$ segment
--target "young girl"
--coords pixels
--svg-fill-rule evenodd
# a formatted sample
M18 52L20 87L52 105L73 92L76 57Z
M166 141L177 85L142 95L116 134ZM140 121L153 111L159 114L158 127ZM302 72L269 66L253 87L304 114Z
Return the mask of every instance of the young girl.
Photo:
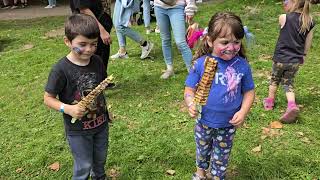
M204 61L207 56L214 58L218 63L217 70L214 77L209 95L208 96L207 104L202 107L201 116L197 120L195 127L196 155L197 172L193 174L193 180L197 180L206 179L206 175L205 170L209 168L210 158L211 160L211 174L214 179L224 179L234 136L237 127L242 125L247 115L254 100L254 84L250 67L246 59L243 46L241 41L244 37L244 31L241 19L233 13L217 13L211 19L208 26L208 32L205 37L202 44L196 53L193 66L191 69L186 81L185 94L185 101L188 106L189 113L191 117L196 117L198 113L196 106L193 101L197 86L204 72Z
M269 87L269 92L268 97L264 99L264 110L273 110L277 88L280 83L281 82L285 91L288 103L286 112L280 117L280 120L285 123L291 123L295 122L299 112L299 109L295 101L295 96L293 86L293 81L301 63L302 65L311 45L313 34L313 28L315 24L309 12L310 5L311 3L315 4L319 3L319 0L285 0L284 5L285 9L288 13L279 16L280 34L275 49L273 58L272 75Z

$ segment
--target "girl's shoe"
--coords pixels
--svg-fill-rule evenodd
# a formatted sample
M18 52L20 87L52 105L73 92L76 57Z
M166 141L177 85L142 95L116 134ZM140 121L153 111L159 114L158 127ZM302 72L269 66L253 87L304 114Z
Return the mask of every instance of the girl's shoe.
M44 8L48 9L55 8L53 6L49 5L48 5L45 7Z
M268 111L271 110L273 110L274 104L274 99L270 98L265 98L263 101L264 109Z
M300 110L299 109L297 106L290 106L292 107L288 107L285 113L283 113L285 114L281 116L280 121L284 123L295 123Z
M206 180L207 178L206 177L202 177L196 173L194 173L191 179L194 180Z

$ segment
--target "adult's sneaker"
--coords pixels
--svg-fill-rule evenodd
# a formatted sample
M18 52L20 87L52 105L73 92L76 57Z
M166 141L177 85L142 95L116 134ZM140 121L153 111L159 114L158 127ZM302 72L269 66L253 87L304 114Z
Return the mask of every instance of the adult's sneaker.
M150 53L153 48L154 44L148 41L146 46L141 46L142 51L141 54L140 58L143 59L147 58L148 57Z
M110 59L128 59L129 57L127 52L123 54L123 53L118 52L110 57L112 58Z

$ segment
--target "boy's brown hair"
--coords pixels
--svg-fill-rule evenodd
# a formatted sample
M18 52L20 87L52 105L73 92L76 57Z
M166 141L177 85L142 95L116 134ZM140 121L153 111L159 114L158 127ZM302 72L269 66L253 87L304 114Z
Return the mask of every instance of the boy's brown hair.
M96 21L92 16L83 14L74 14L69 17L68 18L65 23L65 35L69 41L71 41L79 35L81 35L89 39L93 39L98 38L100 34L99 27Z

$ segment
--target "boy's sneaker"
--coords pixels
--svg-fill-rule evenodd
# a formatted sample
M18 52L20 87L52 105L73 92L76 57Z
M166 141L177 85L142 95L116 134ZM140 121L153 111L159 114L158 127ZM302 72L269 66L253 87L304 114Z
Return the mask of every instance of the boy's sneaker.
M174 75L174 71L173 70L169 70L167 69L161 76L160 78L163 79L167 79L172 76Z
M283 113L285 114L281 116L280 121L284 123L292 123L296 122L296 119L299 113L299 108L296 106L290 106L292 107L288 107L285 113Z
M141 46L142 51L141 54L140 58L143 59L147 58L153 48L154 44L148 41L146 46Z
M195 172L192 176L191 180L206 180L206 177L202 177L196 173Z
M127 52L124 54L119 53L121 52L117 52L117 53L111 56L111 59L128 59L129 57Z

